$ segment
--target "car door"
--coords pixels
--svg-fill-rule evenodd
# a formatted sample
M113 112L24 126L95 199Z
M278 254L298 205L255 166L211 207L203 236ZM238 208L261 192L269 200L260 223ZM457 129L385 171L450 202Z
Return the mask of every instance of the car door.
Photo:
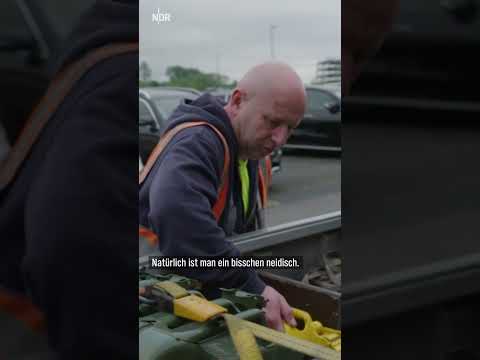
M140 97L139 100L139 154L142 161L145 164L151 152L158 142L160 136L161 130L160 124L158 119L151 105L147 99Z

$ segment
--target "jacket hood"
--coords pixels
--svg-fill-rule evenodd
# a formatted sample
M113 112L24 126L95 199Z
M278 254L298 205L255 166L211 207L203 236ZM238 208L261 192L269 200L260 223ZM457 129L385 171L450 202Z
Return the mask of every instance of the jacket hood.
M225 137L229 145L232 159L236 159L238 152L238 146L236 137L229 117L225 111L222 104L215 97L208 93L206 93L194 100L184 100L171 115L166 130L168 130L184 122L199 121L207 121L216 127Z
M64 43L59 57L51 64L50 71L52 73L56 72L63 66L76 60L91 50L110 43L134 42L138 42L139 38L139 22L138 20L139 8L138 0L97 0L94 5L83 14L72 32Z

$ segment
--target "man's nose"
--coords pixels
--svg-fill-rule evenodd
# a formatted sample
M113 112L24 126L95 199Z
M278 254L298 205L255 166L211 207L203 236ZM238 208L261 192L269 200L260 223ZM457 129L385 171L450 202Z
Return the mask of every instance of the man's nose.
M286 143L288 135L288 131L286 126L280 126L273 131L272 138L276 148L278 148L282 146Z

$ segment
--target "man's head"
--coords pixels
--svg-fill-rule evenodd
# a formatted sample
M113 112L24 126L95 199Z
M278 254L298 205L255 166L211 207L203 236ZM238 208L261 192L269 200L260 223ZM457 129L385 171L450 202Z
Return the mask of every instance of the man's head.
M297 127L303 116L305 110L306 98L304 86L300 78L291 67L282 63L266 63L254 67L239 81L228 102L225 109L231 120L239 146L239 157L243 159L260 159L285 143L293 128Z
M390 28L398 5L399 0L385 0L374 2L367 2L360 0L342 0L342 91L342 95L347 95L353 82L360 72L361 68L368 59L373 56L381 45L385 35Z

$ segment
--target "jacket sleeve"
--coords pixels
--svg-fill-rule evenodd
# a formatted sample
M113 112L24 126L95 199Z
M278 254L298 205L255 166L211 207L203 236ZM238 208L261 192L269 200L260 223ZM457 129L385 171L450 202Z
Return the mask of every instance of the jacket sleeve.
M208 127L196 127L181 131L176 140L167 147L164 157L152 180L149 194L150 212L148 216L150 225L159 237L161 252L167 256L213 256L226 257L239 255L238 249L227 239L224 231L217 223L212 212L212 208L216 201L223 161L224 148L218 136ZM253 269L202 269L201 270L191 269L178 270L184 275L197 279L211 287L235 287L256 293L261 293L265 286Z
M138 192L138 126L137 74L132 71L97 80L100 72L94 70L88 79L96 83L74 99L70 97L58 111L61 121L53 122L57 127L53 141L45 155L41 170L31 186L27 199L25 218L26 254L22 265L27 287L33 300L45 314L49 342L59 359L98 359L102 358L131 359L138 357L138 259L137 214ZM137 56L129 55L115 61L129 69L134 68ZM110 61L106 61L102 68L110 66Z

